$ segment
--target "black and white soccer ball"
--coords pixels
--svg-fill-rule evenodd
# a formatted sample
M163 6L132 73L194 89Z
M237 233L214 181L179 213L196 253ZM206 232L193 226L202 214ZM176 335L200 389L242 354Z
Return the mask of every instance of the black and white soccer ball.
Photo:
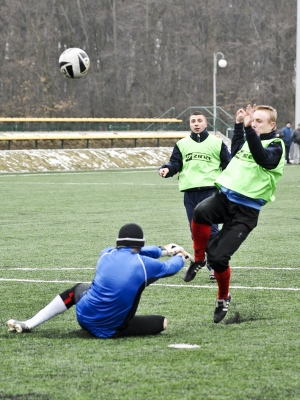
M69 48L64 51L61 55L59 59L59 64L60 70L67 78L76 79L80 78L86 75L89 70L90 66L90 60L86 52L78 48Z

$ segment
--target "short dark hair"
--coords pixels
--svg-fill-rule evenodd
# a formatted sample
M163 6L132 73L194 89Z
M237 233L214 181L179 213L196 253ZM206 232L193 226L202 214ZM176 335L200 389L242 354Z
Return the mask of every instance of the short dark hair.
M193 112L191 115L190 113L190 117L194 116L195 115L201 115L205 117L206 118L205 114L200 111L197 111Z

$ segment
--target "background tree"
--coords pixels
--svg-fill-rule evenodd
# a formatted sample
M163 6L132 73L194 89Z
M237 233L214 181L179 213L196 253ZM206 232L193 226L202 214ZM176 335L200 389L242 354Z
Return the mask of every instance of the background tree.
M279 111L279 124L284 125L286 120L294 120L295 94L296 25L297 2L231 0L227 1L215 0L127 0L54 0L50 2L29 0L2 0L0 4L0 47L2 51L2 62L0 66L0 116L122 117L158 117L174 106L178 114L190 106L213 106L213 52L222 51L228 62L226 69L218 69L217 84L217 104L233 116L238 106L244 106L249 102L272 104ZM63 50L69 47L81 47L87 52L91 60L91 69L87 76L79 80L68 80L59 72L58 59Z

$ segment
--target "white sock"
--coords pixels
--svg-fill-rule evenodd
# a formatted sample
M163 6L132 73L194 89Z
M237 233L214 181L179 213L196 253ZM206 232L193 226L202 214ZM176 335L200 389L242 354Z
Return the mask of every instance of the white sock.
M28 327L32 329L41 324L45 322L53 317L66 311L67 309L62 299L58 294L50 303L41 310L33 317L32 318L25 321L24 321Z

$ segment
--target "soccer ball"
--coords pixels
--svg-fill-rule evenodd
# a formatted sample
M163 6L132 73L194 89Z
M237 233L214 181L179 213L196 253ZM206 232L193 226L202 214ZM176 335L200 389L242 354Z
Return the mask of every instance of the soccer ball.
M86 75L89 70L90 66L90 60L88 56L85 51L84 51L79 48L69 48L64 51L60 56L59 61L60 71L67 77L73 79L77 79L82 77Z

